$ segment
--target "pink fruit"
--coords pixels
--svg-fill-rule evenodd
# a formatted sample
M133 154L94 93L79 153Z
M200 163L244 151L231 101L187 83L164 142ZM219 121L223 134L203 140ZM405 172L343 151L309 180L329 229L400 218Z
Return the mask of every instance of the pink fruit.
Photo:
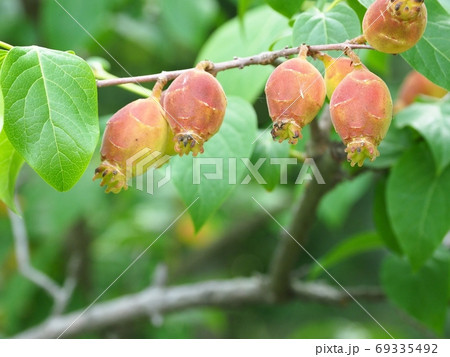
M103 137L101 152L101 164L95 171L94 180L101 178L101 186L107 185L106 192L119 193L122 188L127 189L127 179L142 174L149 168L161 164L160 159L166 154L170 154L167 143L172 140L172 134L165 118L163 109L159 103L159 93L156 89L150 98L137 100L127 105L111 117L107 124ZM135 163L146 163L137 171ZM126 163L129 159L134 161Z
M164 94L164 108L166 112L167 120L174 133L175 151L181 156L192 151L193 156L204 152L203 144L213 136L219 129L223 121L226 109L227 102L225 94L220 84L214 76L204 70L211 64L208 62L200 62L197 67L184 73L175 79Z
M275 69L268 80L265 90L270 117L274 123L272 133L274 140L278 138L279 142L288 139L291 144L296 144L301 135L301 129L313 120L320 110L324 102L326 94L326 89L324 80L318 70L306 60L306 55L308 50L307 46L302 46L298 57L284 62Z
M414 46L421 38L425 30L427 22L427 11L423 0L376 0L368 9L363 20L363 33L367 42L377 50L381 52L395 54L404 52Z
M327 92L327 96L330 100L335 89L338 85L345 77L348 74L353 71L352 60L346 57L334 58L324 53L320 58L323 62L325 66L325 78L324 76Z
M389 128L392 117L392 101L389 90L383 80L365 68L360 63L356 63L355 68L351 73L347 75L337 87L332 96L330 103L330 109L331 117L334 127L346 146L347 157L353 167L356 164L361 167L366 157L373 161L379 154L377 147L385 136Z
M403 82L401 86L397 100L394 107L394 112L398 112L405 107L413 103L415 99L420 95L424 95L437 98L441 98L447 94L447 90L435 84L419 73L415 71L411 71L407 76Z

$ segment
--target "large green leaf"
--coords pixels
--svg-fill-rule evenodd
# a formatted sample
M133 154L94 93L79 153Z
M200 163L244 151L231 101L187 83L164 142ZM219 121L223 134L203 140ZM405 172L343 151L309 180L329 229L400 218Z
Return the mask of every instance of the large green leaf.
M266 3L270 6L276 11L289 18L291 17L299 11L304 1L305 0L265 0Z
M237 0L238 4L237 3L238 16L240 21L243 22L243 21L245 14L250 7L253 0Z
M317 8L312 8L298 16L293 29L293 44L297 46L303 43L310 45L340 43L359 36L361 29L360 22L356 13L346 3L340 3L329 10L321 11Z
M437 0L444 9L449 13L450 13L450 1L448 0Z
M406 259L391 254L383 263L381 271L381 278L383 287L388 297L395 303L417 319L438 332L442 332L446 316L448 293L449 271L449 253L446 251L437 251L435 255L418 271L413 270Z
M380 155L375 161L364 164L370 167L380 169L389 168L394 165L397 161L408 148L412 145L413 141L413 133L411 130L399 129L396 124L396 118L392 123L386 136L378 147Z
M216 0L159 0L161 23L165 31L183 48L192 49L196 49L200 48L211 29L214 25L219 9Z
M280 15L267 6L262 6L251 10L246 13L242 26L237 18L233 19L222 26L212 35L201 50L197 60L199 61L207 59L217 62L220 61L232 60L234 56L243 57L250 56L267 50L270 45L280 38L288 27L286 18ZM217 76L223 87L227 95L239 96L250 102L254 102L261 93L268 78L273 69L271 66L252 66L241 69L234 69L220 72Z
M175 157L171 160L173 182L185 204L190 205L195 199L200 198L190 209L190 213L197 231L201 228L206 221L222 204L236 186L241 183L242 177L247 171L240 158L250 158L253 148L252 140L257 134L257 122L256 115L251 105L239 98L229 97L225 118L219 132L204 145L206 151L195 159L191 156ZM194 164L200 165L200 177L199 184L194 183ZM221 178L206 179L205 173L213 173L224 172ZM236 174L230 173L230 167L234 166L233 162L236 163ZM236 180L236 184L230 183L230 178ZM218 166L223 164L223 170Z
M380 237L384 242L388 248L396 253L401 254L401 249L392 227L387 211L386 196L386 179L382 178L377 184L375 190L374 204L373 211L373 219L377 232Z
M346 2L355 12L358 16L359 20L362 22L363 19L366 11L366 7L365 6L361 4L359 0L346 0Z
M21 167L23 163L23 159L17 153L10 143L4 131L2 132L4 112L4 105L2 92L0 86L0 200L4 202L14 211L16 210L14 199L14 192L16 179ZM0 68L2 61L0 58Z
M5 114L4 129L10 142L19 153L42 178L59 191L65 191L71 188L83 174L95 150L99 134L97 108L97 92L95 78L88 64L80 58L71 54L33 46L31 47L15 47L8 54L4 62L0 76L4 98Z
M360 233L341 242L319 259L321 265L315 264L312 268L309 274L309 278L315 279L324 272L323 266L326 269L336 265L353 256L375 250L380 248L383 246L382 242L377 234L372 232L367 232L365 233Z
M0 69L4 59L8 53L8 51L3 49L0 49Z
M320 202L317 214L319 219L327 224L330 229L336 229L342 227L345 223L350 211L355 204L367 191L372 186L374 179L374 175L370 172L362 174L350 181L345 181L339 184L331 191L326 194Z
M450 15L440 4L435 1L427 1L426 5L428 12L428 21L426 30L421 40L412 48L401 55L412 67L432 81L440 86L450 90L450 57L450 47L448 43L448 35L450 32Z
M358 0L361 4L367 8L376 0Z
M0 133L0 200L6 203L12 210L17 211L14 202L14 192L16 179L21 167L23 163L23 160L19 154L15 150L8 140L4 131Z
M1 89L1 84L0 87L0 133L2 133L3 126L4 122L4 104L3 95ZM1 66L1 60L0 62L0 68Z
M396 121L396 125L400 127L410 126L417 130L426 140L432 152L438 171L442 171L450 162L450 100L442 100L434 103L416 103L402 111L397 116Z
M429 258L441 243L445 235L450 229L450 165L438 175L429 148L423 143L413 147L402 156L392 171L387 183L387 206L390 220L403 252L407 255L413 266L417 269Z

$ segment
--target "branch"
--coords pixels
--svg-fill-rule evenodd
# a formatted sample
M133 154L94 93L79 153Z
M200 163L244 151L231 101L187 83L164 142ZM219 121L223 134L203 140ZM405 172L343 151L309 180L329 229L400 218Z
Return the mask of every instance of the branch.
M61 287L51 278L31 265L29 250L28 238L25 224L23 219L12 211L8 209L8 213L10 218L14 240L16 257L19 271L23 276L46 291L54 300L53 313L55 315L61 314L66 307L71 297L76 284L75 274L78 264L78 259L75 258L70 260L68 268L68 274L64 285ZM16 199L16 206L19 210L19 203Z
M166 288L162 287L151 287L138 293L126 295L109 301L97 304L83 314L83 309L61 316L54 317L39 325L13 337L17 338L57 338L64 332L63 337L73 336L97 330L120 323L121 324L141 318L196 307L224 307L251 304L274 304L275 302L267 287L268 282L266 277L253 277L249 278L238 278L220 281L210 281ZM349 296L345 292L327 285L318 283L303 283L297 282L292 285L293 295L291 300L303 300L342 305L350 300ZM384 299L384 295L376 288L349 289L354 297L377 301ZM67 329L72 324L71 328Z
M271 287L277 299L285 299L292 293L290 284L291 276L291 272L297 262L303 250L302 248L306 242L310 230L315 221L317 208L323 196L333 188L338 183L341 178L339 160L336 160L331 148L329 141L329 127L326 122L330 120L328 116L328 109L324 108L321 119L316 119L311 122L311 145L307 156L316 158L316 163L320 173L321 173L326 184L319 184L314 181L309 182L303 193L293 216L291 225L286 229L289 234L282 230L281 238L272 260L270 268L271 283Z
M279 58L298 54L300 47L296 47L294 48L287 48L280 50L263 52L257 55L242 58L236 57L230 61L216 63L212 63L208 71L214 74L219 72L235 68L242 68L253 65L270 65ZM155 82L162 78L169 80L173 80L180 75L189 70L188 68L183 70L179 70L163 72L155 74L133 77L114 78L101 80L97 80L97 87L103 87L121 85L129 83L138 83ZM312 56L316 53L322 51L338 50L343 51L347 48L356 49L373 49L371 46L362 44L355 44L347 42L338 44L318 45L310 45L308 54Z

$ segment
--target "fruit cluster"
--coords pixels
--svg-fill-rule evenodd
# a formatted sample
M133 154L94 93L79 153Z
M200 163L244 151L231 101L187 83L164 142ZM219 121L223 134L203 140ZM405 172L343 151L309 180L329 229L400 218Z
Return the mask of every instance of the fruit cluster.
M173 155L177 153L181 156L192 151L194 156L204 151L203 144L213 136L219 129L224 118L227 101L223 89L215 77L205 70L210 66L210 62L200 62L194 69L188 70L176 78L166 91L162 92L164 81L160 81L156 84L150 97L132 102L120 110L108 121L104 135L101 150L101 164L95 171L94 180L101 178L101 186L107 185L106 192L119 193L122 189L127 189L127 180L135 176L141 175L151 167L157 167L167 162L164 157Z
M288 60L274 70L268 81L266 87L266 95L270 115L274 123L273 138L282 141L288 138L290 143L295 144L302 128L314 119L324 104L325 96L329 96L331 118L336 131L347 146L346 150L348 159L353 167L356 163L361 167L366 157L373 160L379 155L377 147L386 134L392 118L392 100L386 84L377 76L364 67L357 56L351 50L346 53L352 58L341 58L335 59L327 55L317 56L325 63L325 81L316 68L306 60L308 46L302 46L298 58Z
M302 136L301 130L314 119L322 107L327 96L330 102L330 114L335 129L346 146L347 159L353 165L362 166L366 158L373 161L379 154L377 147L386 135L392 118L393 106L390 92L383 80L369 71L349 48L345 51L346 57L333 58L323 53L309 53L325 64L325 78L306 59L309 50L308 46L302 45L298 57L286 60L274 70L267 82L265 89L269 114L273 121L272 137L280 142L287 140L294 145ZM162 91L166 81L160 81L156 84L150 97L132 102L120 110L108 121L101 149L102 162L95 172L94 180L100 178L101 186L107 185L107 192L117 193L127 188L127 179L141 174L151 167L158 167L168 161L163 158L177 154L181 156L192 152L193 156L204 151L203 144L218 131L224 118L227 102L223 89L214 76L207 71L214 68L209 61L199 63L194 69L185 71L173 81L166 91ZM381 52L398 53L408 50L418 42L426 28L427 14L423 0L376 0L368 9L363 20L363 34L353 42L368 43ZM411 103L417 94L440 96L446 94L443 89L427 82L426 78L417 73L409 76L396 105L396 111Z

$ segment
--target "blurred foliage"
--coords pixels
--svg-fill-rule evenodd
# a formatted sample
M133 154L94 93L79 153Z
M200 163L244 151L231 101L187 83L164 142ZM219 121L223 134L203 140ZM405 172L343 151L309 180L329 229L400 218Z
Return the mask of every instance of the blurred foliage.
M285 16L275 12L261 1L215 0L59 0L80 24L78 24L52 0L1 0L0 5L0 34L3 41L17 45L39 45L61 50L72 50L84 58L96 56L105 58L111 65L111 72L118 76L145 74L190 67L200 59L226 60L285 46L281 39L295 22L296 42L312 35L312 27L296 20L313 12L314 1L296 1L300 5L281 6L279 1L266 1ZM445 294L441 265L447 268L449 260L433 257L417 272L412 270L406 259L391 255L385 260L388 249L401 251L392 229L398 232L411 222L410 216L402 216L402 210L417 208L412 200L394 204L385 195L394 185L404 185L394 175L401 175L405 166L417 167L434 165L430 160L418 166L410 155L424 146L423 139L409 128L400 129L395 125L380 148L382 155L372 166L376 173L365 173L339 185L322 200L307 247L311 254L326 263L331 274L345 286L381 285L379 271L383 268L382 283L393 302L364 303L365 307L397 338L414 338L435 336L430 327L450 337L450 322L443 317L449 299L444 296L430 300L431 318L415 312L423 303L408 298L418 289L424 289L420 275L427 279L431 271L437 294ZM88 305L146 248L158 237L185 208L173 183L164 186L152 196L132 188L118 195L105 195L98 185L91 182L92 173L99 161L96 157L81 179L70 192L60 193L52 189L26 165L18 178L18 193L28 231L33 265L62 284L68 259L75 252L83 258L82 268L78 272L79 284L68 309L79 309ZM303 186L273 184L280 171L270 172L266 165L260 172L269 176L267 185L238 185L225 202L197 233L189 216L185 215L121 278L108 291L101 301L141 290L149 285L156 264L164 262L174 274L173 283L185 283L210 278L226 278L267 272L280 229L269 217L238 239L239 244L210 257L202 266L191 267L192 275L183 273L194 256L212 247L235 227L264 213L250 197L256 197L285 226L292 220L292 203L302 195ZM161 324L153 324L146 319L88 334L81 337L177 338L386 338L385 333L355 304L340 306L324 306L316 303L295 302L282 305L219 309L195 309L167 315ZM51 298L17 272L12 234L5 206L0 201L0 336L9 336L43 321L51 311ZM218 75L228 94L236 95L254 104L261 130L265 130L269 122L262 91L271 69L268 65L224 72ZM394 95L409 67L399 55L394 57L366 51L362 57L367 67L383 77ZM99 109L102 128L109 115L137 97L115 87L99 90ZM321 274L305 254L298 263L297 275L313 277L335 284L325 274ZM351 14L352 26L348 31L353 34L363 11L358 1L349 1L334 8ZM398 222L391 222L386 209L390 204L405 223L399 228ZM271 144L262 140L252 158L266 156ZM288 170L289 183L294 181L300 169L297 165ZM422 131L419 120L402 124ZM287 21L301 5L306 12ZM289 148L280 146L278 155L289 156ZM400 161L386 185L389 167L396 165ZM395 283L403 278L405 291L400 290ZM424 323L418 322L394 305L399 306ZM337 26L332 31L333 36L343 35ZM292 149L304 151L304 141ZM317 38L323 38L328 33L321 31ZM430 154L424 149L420 157ZM328 17L341 16L332 12ZM420 113L425 104L415 110ZM400 241L402 248L410 246Z

